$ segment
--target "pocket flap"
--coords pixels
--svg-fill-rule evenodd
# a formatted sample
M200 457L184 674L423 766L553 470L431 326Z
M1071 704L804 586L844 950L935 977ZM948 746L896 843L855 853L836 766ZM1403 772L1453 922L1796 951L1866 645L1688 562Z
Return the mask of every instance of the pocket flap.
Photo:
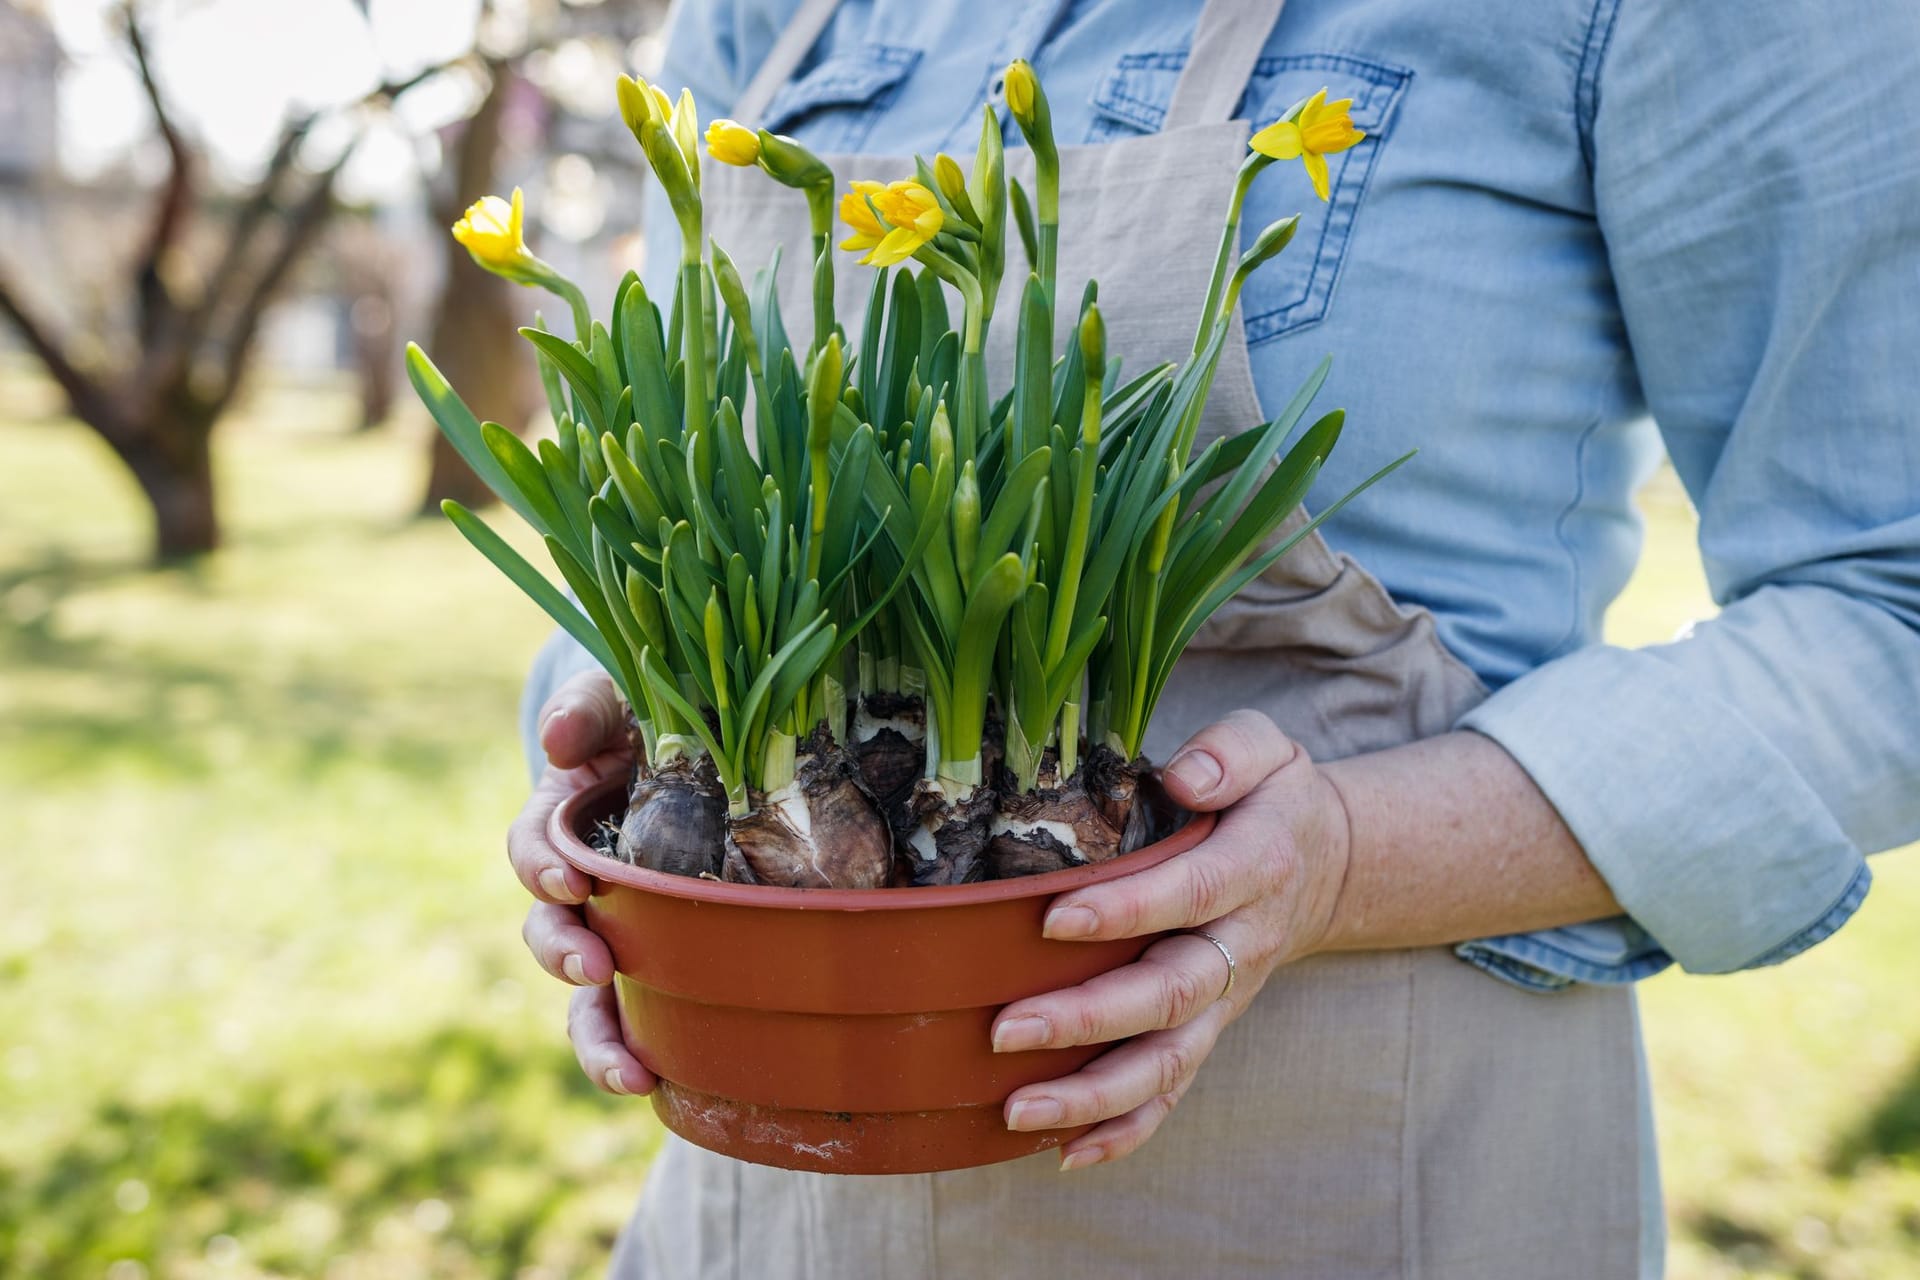
M923 54L918 49L875 43L867 43L827 56L805 74L782 87L769 104L761 126L771 132L785 131L809 114L823 108L868 105L908 77Z
M1256 64L1240 107L1256 129L1274 121L1297 101L1326 86L1330 99L1353 98L1351 116L1356 127L1372 136L1386 130L1398 90L1411 74L1403 69L1342 54L1295 54L1265 57ZM1095 90L1090 102L1097 113L1146 132L1159 132L1188 54L1183 50L1123 55Z

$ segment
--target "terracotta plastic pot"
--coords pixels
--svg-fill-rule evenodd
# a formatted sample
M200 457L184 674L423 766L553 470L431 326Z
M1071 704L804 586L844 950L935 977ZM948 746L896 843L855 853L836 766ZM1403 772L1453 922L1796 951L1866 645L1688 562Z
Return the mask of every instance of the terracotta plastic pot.
M1059 1145L1085 1130L1008 1131L1001 1116L1006 1098L1017 1087L1070 1074L1104 1050L1102 1045L996 1055L989 1046L992 1018L1008 1002L1076 984L1138 958L1154 937L1092 943L1043 939L1041 919L1055 894L1151 867L1193 847L1212 829L1211 815L1201 815L1164 841L1102 864L1023 878L947 887L858 890L808 890L730 884L651 872L604 857L580 837L625 804L617 779L574 794L556 810L549 830L553 846L595 882L585 919L613 951L621 1026L629 1048L662 1082L651 1098L666 1127L699 1146L744 1160L791 1169L854 1174L923 1172L996 1163Z

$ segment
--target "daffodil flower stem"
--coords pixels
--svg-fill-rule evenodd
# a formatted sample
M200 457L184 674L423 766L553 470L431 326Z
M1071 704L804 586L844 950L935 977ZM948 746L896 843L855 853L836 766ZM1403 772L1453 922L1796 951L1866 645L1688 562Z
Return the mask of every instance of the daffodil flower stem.
M1077 469L1067 542L1062 558L1044 658L1046 669L1051 670L1061 662L1067 648L1090 536L1092 509L1099 462L1102 406L1099 383L1090 375L1083 399L1081 443L1074 453Z
M1244 202L1255 177L1272 162L1272 158L1251 151L1239 171L1220 239L1206 297L1201 310L1192 349L1193 354L1199 355L1211 334L1231 265L1237 251Z
M927 243L913 257L962 293L965 320L956 394L955 462L958 466L974 460L978 443L984 436L989 405L986 396L986 378L982 353L985 329L984 302L978 277L953 258Z
M957 426L955 444L956 462L963 466L974 461L978 442L983 434L980 427L986 413L984 363L977 326L970 318L968 333L959 363L957 397Z
M1131 759L1139 754L1142 745L1148 673L1151 666L1156 621L1160 605L1165 560L1175 516L1178 512L1177 504L1169 504L1155 524L1149 539L1144 571L1146 594L1141 616L1141 629L1125 706L1126 722L1121 737L1124 758ZM1177 483L1177 471L1169 467L1169 484Z
M681 302L685 416L685 429L690 432L704 428L708 420L706 361L705 351L706 335L704 272L697 256L690 261L683 260L681 271Z
M1038 228L1038 261L1035 266L1041 285L1046 304L1050 313L1054 306L1056 290L1057 262L1059 231L1056 211L1055 221L1048 221L1042 218Z
M575 340L584 348L591 338L592 318L588 303L582 291L569 280L548 266L546 276L541 282L548 291L565 300L570 307L575 330Z

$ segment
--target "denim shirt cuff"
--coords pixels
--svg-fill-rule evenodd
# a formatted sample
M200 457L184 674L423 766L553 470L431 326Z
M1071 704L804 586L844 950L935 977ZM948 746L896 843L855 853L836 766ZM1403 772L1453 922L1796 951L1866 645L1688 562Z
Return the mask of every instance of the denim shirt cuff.
M1536 987L1563 981L1632 981L1674 961L1690 972L1729 972L1782 961L1830 935L1860 906L1871 880L1864 858L1787 758L1736 711L1653 652L1594 646L1561 658L1508 685L1463 718L1459 725L1496 740L1520 763L1559 811L1637 931L1608 936L1612 922L1464 945L1462 957L1505 976L1526 973Z

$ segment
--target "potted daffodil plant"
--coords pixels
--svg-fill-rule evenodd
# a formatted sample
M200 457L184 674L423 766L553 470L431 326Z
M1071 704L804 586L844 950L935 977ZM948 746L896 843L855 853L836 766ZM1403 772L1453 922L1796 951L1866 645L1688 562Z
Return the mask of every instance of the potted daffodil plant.
M1006 177L999 115L988 108L970 164L940 154L904 175L837 175L795 140L722 119L700 128L692 97L622 76L617 102L679 224L681 264L671 297L656 297L630 272L602 322L576 286L527 248L523 195L480 200L452 230L482 268L565 300L573 334L523 328L550 400L554 434L531 445L498 424L477 422L419 347L408 348L409 375L445 435L501 500L538 534L560 577L555 583L468 508L444 505L452 524L604 667L630 710L633 777L573 796L554 817L553 842L596 883L587 921L614 949L624 1032L661 1083L654 1105L669 1125L706 1146L770 1164L850 1172L925 1170L1007 1159L1074 1136L1007 1132L998 1107L1013 1087L1076 1068L1092 1048L992 1055L984 1029L997 1005L1129 962L1152 940L1071 945L1042 940L1038 921L1051 894L1178 856L1208 829L1161 798L1141 746L1170 671L1205 620L1319 522L1277 537L1341 434L1339 411L1304 422L1324 364L1277 419L1199 446L1199 422L1244 281L1289 244L1298 219L1280 220L1242 245L1240 212L1251 183L1276 160L1299 159L1324 200L1327 156L1357 142L1346 105L1317 95L1256 134L1233 193L1189 361L1133 371L1111 350L1093 286L1071 311L1057 295L1060 171L1046 94L1030 65L1016 61L1005 75L1007 108L1035 158L1033 191ZM769 263L744 270L704 234L702 163L754 167L807 202L812 313L800 339L781 312ZM834 223L871 273L857 316L836 312ZM1012 382L992 385L983 352L992 323L1014 326Z

